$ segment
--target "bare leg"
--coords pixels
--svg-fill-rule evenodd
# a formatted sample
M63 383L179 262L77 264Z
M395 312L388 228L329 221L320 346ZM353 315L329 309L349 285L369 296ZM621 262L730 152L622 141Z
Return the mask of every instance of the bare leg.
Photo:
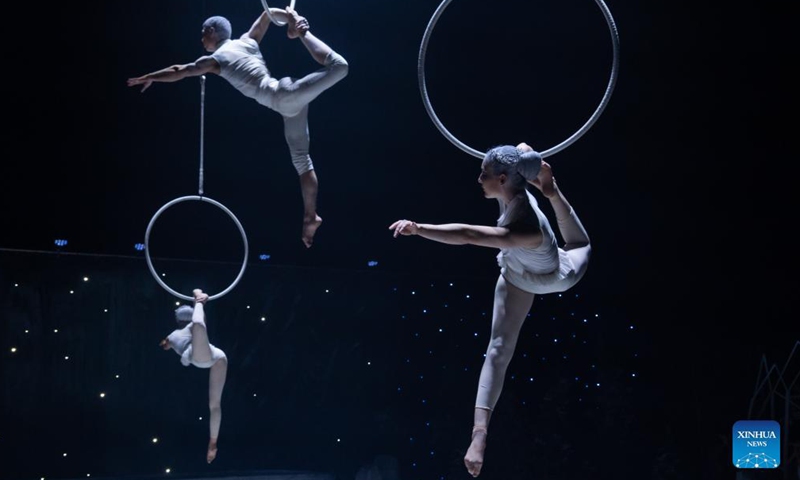
M560 234L565 242L564 250L566 250L572 260L578 274L578 278L582 277L587 268L591 251L589 236L577 216L575 212L559 188L553 175L551 167L547 162L542 162L542 167L536 180L531 183L542 191L543 195L549 199L555 213Z
M472 476L477 477L482 467L490 417L502 391L507 368L512 359L520 331L533 302L534 294L526 292L512 285L501 275L496 283L491 336L479 381L474 418L474 428L470 446L464 459L466 467Z
M298 172L304 206L303 225L301 238L306 247L311 247L316 230L322 224L322 219L317 213L318 180L309 153L310 138L307 123L308 105L305 105L297 115L290 117L284 116L284 133L296 171Z
M316 213L316 203L318 188L318 180L314 170L311 170L299 176L304 204L304 210L302 234L302 240L307 248L311 247L313 243L313 239L317 229L322 224L322 218Z
M299 37L304 45L315 60L320 64L325 65L326 58L333 51L330 47L322 41L314 36L309 30L309 26L307 20L290 7L287 7L285 11L287 15L287 33L290 38L294 38Z
M191 342L192 348L192 359L198 362L206 362L212 360L212 354L206 328L204 308L204 304L208 297L207 295L202 293L199 289L195 289L195 302L191 328L192 334L192 338Z
M216 458L217 452L217 442L219 435L221 420L221 398L226 379L227 371L227 359L224 358L219 360L210 368L209 375L209 403L210 415L209 419L210 427L210 433L207 454L207 462L210 463Z

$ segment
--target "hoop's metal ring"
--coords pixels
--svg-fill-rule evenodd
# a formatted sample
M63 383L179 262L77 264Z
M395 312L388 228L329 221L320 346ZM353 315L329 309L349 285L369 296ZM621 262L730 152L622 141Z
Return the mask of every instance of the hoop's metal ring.
M287 22L281 22L276 20L270 13L269 7L266 1L267 0L261 0L261 2L267 15L270 19L271 22L274 23L279 26L283 26L287 24ZM295 0L291 0L290 7L290 8L294 9L295 5Z
M247 265L248 253L249 248L246 234L242 225L233 213L226 207L222 204L210 198L202 196L192 195L177 198L167 203L157 211L150 221L145 234L145 253L148 266L151 273L158 283L166 290L173 295L187 301L194 301L193 297L181 294L168 286L158 275L153 265L150 254L149 238L151 230L155 222L162 213L173 205L186 201L198 201L210 203L224 211L234 222L241 233L244 245L244 254L242 266L237 277L226 289L219 293L209 296L208 300L213 300L219 298L228 293L236 286L243 276Z
M561 143L549 149L540 152L543 158L557 153L566 148L587 132L596 121L607 105L609 101L617 80L619 67L619 38L616 26L612 16L608 8L602 0L594 0L602 11L607 22L611 35L613 51L613 58L610 79L603 97L598 107L586 123L571 136ZM442 13L452 0L443 0L432 16L423 36L418 58L418 79L424 105L430 117L437 128L450 142L463 151L475 157L483 159L486 152L481 152L464 144L446 129L435 113L429 99L425 79L425 58L429 41L435 25Z

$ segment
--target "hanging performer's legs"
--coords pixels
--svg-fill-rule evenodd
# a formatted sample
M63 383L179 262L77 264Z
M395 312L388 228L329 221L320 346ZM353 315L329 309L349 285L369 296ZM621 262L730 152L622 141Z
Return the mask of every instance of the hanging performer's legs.
M533 302L534 294L522 290L509 283L500 275L495 290L491 335L480 377L476 400L471 444L464 458L465 465L472 476L477 478L482 467L490 417L502 391L507 368L512 359L520 331Z
M559 231L565 243L564 249L570 257L576 270L576 281L580 280L587 270L591 251L589 236L572 207L558 187L552 172L551 166L546 162L542 162L542 166L537 178L541 190L544 196L548 198L556 216Z
M345 59L309 31L299 37L311 55L324 68L298 79L282 78L279 83L275 106L284 119L284 132L286 141L289 148L293 164L299 176L304 205L302 240L306 247L311 247L317 228L322 224L322 219L317 213L317 203L318 181L309 152L310 138L308 124L308 105L323 92L337 83L347 75L349 67ZM290 15L289 28L293 28L297 17Z
M209 442L207 452L207 462L210 463L216 458L217 452L217 444L221 422L221 400L227 373L227 358L220 359L211 366L209 373L209 424L210 428L209 437Z
M212 352L208 337L205 321L204 304L209 296L198 289L194 289L195 302L191 326L192 338L191 342L192 350L192 361L199 363L205 363L212 360Z

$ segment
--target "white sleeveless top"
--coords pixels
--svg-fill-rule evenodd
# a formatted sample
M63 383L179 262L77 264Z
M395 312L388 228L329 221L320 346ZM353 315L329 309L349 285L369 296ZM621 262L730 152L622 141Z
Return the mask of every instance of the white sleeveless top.
M255 100L259 103L273 109L273 95L278 85L278 80L271 76L259 48L258 44L254 39L247 37L237 39L227 40L210 55L218 62L220 69L220 76L226 80L235 88L247 97Z
M537 200L528 190L514 197L507 207L500 199L500 216L496 225L510 229L538 227L544 237L539 247L515 247L502 249L497 256L498 264L505 279L515 286L530 293L541 294L565 291L573 285L577 279L575 268L570 258L564 250L558 247L556 237L547 218L539 208Z
M197 362L192 357L192 344L191 346L192 335L191 331L192 325L190 321L184 328L174 330L167 338L171 347L177 354L181 356L181 363L185 366L194 365L199 368L209 368L215 364L220 359L227 358L224 352L211 344L209 344L212 354L212 360L205 362Z

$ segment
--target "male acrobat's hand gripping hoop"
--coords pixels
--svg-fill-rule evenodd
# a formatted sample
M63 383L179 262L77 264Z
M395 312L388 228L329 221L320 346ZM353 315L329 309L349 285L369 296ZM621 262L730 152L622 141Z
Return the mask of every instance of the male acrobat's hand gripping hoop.
M279 26L283 26L287 24L284 22L279 21L273 17L270 13L270 8L267 3L266 0L261 0L261 2L271 22L274 23ZM294 9L295 4L295 0L291 0L290 7L290 8Z

